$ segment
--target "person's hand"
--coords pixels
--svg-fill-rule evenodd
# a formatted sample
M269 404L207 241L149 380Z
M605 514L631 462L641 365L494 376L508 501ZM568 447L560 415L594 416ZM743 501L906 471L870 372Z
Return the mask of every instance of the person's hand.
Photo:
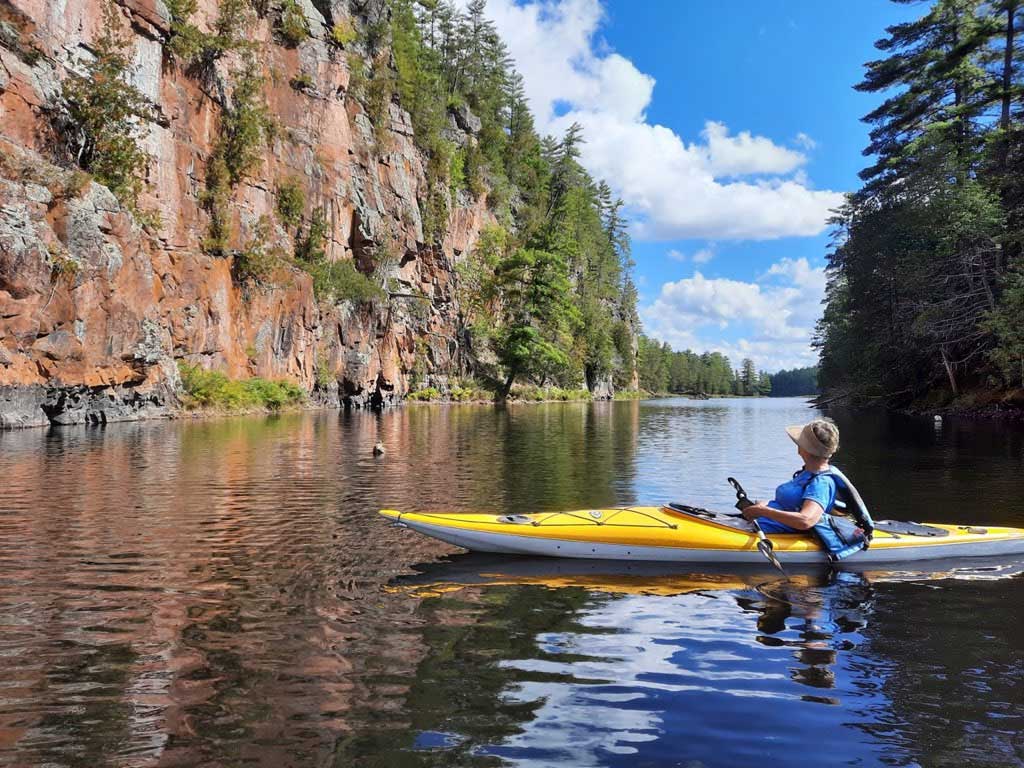
M743 518L749 521L752 521L763 515L760 503L755 503L740 511Z

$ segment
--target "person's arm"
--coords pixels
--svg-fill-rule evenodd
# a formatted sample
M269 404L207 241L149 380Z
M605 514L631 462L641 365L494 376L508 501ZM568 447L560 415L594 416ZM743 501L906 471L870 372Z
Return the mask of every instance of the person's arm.
M757 502L745 508L742 512L743 517L749 520L764 517L786 525L797 530L808 530L816 525L824 512L823 507L817 502L810 499L805 499L800 510L795 512L774 509L761 502Z

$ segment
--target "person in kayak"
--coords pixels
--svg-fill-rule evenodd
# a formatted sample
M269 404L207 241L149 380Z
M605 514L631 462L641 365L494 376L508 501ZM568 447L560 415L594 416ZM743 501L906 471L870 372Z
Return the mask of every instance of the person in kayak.
M824 516L832 512L836 500L837 486L834 478L829 473L829 460L839 447L839 433L835 423L826 419L817 419L805 425L787 427L786 432L797 446L797 451L803 462L803 469L790 480L777 487L774 500L758 501L742 510L743 518L757 521L765 533L777 532L786 533L809 531L819 524Z

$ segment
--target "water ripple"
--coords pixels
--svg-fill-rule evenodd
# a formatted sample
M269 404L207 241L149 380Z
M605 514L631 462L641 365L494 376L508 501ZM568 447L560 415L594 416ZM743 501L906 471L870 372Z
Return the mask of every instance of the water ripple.
M411 408L383 415L327 413L189 423L155 423L0 434L0 765L11 766L604 765L761 765L797 754L810 763L953 765L953 756L1020 765L1024 690L1016 581L997 569L927 584L911 573L878 580L783 582L718 574L517 579L463 582L454 549L382 523L375 508L529 511L683 498L715 506L731 503L724 475L738 472L754 494L764 495L793 469L794 456L780 429L809 415L800 401L663 402L492 408ZM844 465L884 510L924 510L937 519L1024 524L1016 488L1024 450L1018 433L944 424L942 429L881 418L843 419ZM384 458L371 454L378 439L389 448Z

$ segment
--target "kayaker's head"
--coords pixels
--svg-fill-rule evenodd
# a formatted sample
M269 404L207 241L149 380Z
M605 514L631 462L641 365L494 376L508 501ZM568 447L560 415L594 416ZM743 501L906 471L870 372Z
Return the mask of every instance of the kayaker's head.
M808 424L787 427L786 431L789 437L796 443L798 452L806 464L813 464L826 463L839 448L839 433L837 427L830 419L816 419Z

